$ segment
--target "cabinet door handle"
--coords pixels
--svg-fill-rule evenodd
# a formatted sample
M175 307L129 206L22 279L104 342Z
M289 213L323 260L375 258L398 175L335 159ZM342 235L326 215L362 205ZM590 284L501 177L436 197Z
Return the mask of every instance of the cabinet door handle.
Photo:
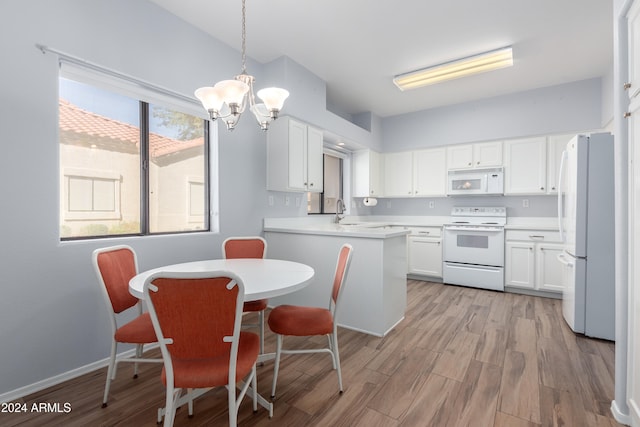
M544 187L540 187L540 190L544 190Z
M312 183L310 183L310 185L312 188L314 184Z
M529 235L529 238L532 239L544 239L544 236L542 235Z
M626 83L623 85L623 89L626 90L630 89L632 85L631 83Z

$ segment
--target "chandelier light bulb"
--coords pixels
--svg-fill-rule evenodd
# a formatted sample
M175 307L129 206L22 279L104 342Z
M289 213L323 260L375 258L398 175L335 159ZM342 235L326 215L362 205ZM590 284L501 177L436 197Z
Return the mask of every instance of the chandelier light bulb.
M273 87L268 88L264 88L257 92L257 96L263 101L268 111L280 111L283 106L285 101L289 95L288 91L284 89Z
M195 95L201 102L204 108L209 112L212 119L215 120L217 117L222 106L224 101L221 96L220 91L214 87L201 87L195 91Z
M261 130L265 131L268 130L268 126L272 119L270 115L269 111L263 102L259 104L256 104L251 107L251 110L256 118L260 126Z
M241 105L243 101L245 94L249 91L249 87L246 83L236 80L224 80L217 83L214 88L220 90L221 96L225 103L231 107L233 105Z

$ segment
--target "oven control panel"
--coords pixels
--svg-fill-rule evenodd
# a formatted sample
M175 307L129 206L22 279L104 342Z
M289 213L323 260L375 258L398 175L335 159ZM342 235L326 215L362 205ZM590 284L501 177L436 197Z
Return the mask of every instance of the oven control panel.
M506 217L506 207L454 207L452 210L452 216L491 216Z

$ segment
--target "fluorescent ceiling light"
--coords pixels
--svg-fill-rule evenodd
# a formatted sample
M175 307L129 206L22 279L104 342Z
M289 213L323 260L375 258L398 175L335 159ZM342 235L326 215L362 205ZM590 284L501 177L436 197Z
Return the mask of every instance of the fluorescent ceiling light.
M513 65L512 51L511 47L504 48L484 53L423 69L395 76L393 80L394 84L401 90L408 90L449 80L493 70L508 67Z

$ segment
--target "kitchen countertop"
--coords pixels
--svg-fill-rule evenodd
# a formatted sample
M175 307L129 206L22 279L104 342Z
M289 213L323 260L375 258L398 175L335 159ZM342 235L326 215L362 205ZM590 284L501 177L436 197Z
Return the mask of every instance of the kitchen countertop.
M450 216L352 216L347 216L340 222L343 224L354 224L370 222L374 222L378 224L385 224L390 226L423 227L434 226L439 227L450 222ZM558 222L556 217L511 217L507 219L506 230L512 229L541 230L558 231Z
M273 232L318 235L327 235L344 236L360 238L384 239L408 235L410 230L400 227L393 227L387 223L379 222L354 223L338 224L324 220L313 218L303 218L265 218L263 230Z
M405 235L411 232L407 227L440 227L444 224L449 222L449 216L346 216L337 224L333 222L333 216L324 215L318 216L283 218L264 218L264 231L305 234L346 236L353 237L382 239ZM558 231L557 217L513 217L507 219L506 230L539 230Z

